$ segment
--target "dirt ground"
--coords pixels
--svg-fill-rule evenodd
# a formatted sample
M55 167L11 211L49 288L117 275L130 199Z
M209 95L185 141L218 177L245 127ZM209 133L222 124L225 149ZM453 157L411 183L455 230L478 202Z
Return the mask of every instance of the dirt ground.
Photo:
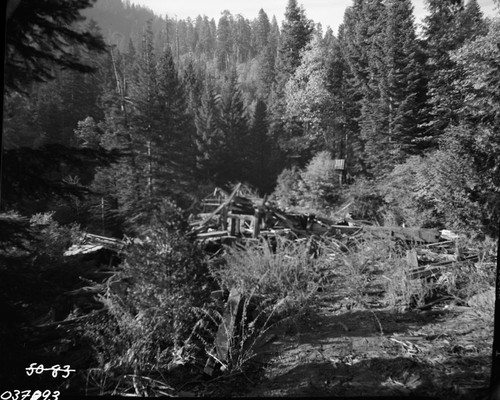
M216 395L246 397L301 397L324 396L365 398L369 396L407 397L418 398L479 400L488 398L493 328L486 317L475 312L474 308L445 304L428 311L410 311L397 313L377 306L375 300L370 307L353 304L351 299L339 295L339 288L317 294L313 308L294 326L272 329L266 333L256 350L257 356L251 361L253 368L243 376L228 380L204 385L203 389L193 387L192 395Z

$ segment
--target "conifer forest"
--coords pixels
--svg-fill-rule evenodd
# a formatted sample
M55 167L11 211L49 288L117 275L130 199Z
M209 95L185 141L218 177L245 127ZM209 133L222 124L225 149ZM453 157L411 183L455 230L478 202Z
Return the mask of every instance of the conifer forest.
M500 399L500 315L494 319L498 284L497 259L500 218L500 0L493 13L484 14L478 0L425 0L426 16L417 22L412 0L350 0L337 32L310 19L300 1L283 0L283 15L267 15L264 5L253 18L222 9L217 19L198 14L186 19L163 15L128 0L7 0L5 7L6 28L0 178L0 400L54 399L67 396L303 396L354 397L380 396L437 399Z

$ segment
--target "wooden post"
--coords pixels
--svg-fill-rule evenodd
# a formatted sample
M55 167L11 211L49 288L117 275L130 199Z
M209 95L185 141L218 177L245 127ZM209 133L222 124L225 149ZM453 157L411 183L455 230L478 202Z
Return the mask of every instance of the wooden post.
M228 210L227 206L226 206L222 208L221 213L221 223L223 231L228 229L228 222L227 218Z
M257 238L260 234L261 215L260 212L256 212L256 215L254 215L253 222L254 226L253 227L253 238Z

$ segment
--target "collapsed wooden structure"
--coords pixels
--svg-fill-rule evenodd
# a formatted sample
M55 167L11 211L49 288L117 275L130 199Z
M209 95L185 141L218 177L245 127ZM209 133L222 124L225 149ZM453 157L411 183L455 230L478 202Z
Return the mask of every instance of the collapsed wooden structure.
M280 209L266 199L268 198L244 197L241 192L241 184L238 184L230 194L220 189L216 189L213 196L205 198L202 202L204 211L197 216L196 220L191 222L192 233L200 241L211 240L253 238L264 236L282 234L291 234L297 237L318 236L354 237L369 235L380 238L389 237L415 243L435 243L441 239L440 231L436 229L430 229L376 226L366 221L357 221L346 218L334 220L311 214L288 213Z

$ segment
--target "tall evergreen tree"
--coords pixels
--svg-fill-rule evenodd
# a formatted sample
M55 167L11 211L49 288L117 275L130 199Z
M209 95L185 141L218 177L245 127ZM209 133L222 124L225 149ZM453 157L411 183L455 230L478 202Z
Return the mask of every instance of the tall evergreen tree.
M345 54L354 78L355 87L359 95L360 116L359 121L361 137L364 143L365 159L371 173L378 176L390 171L393 166L402 161L410 154L415 154L418 150L417 140L421 135L420 127L423 121L419 112L425 100L425 88L422 73L423 67L415 30L412 4L410 0L390 1L373 0L369 1L357 0L351 9L347 10L345 18L346 38Z
M257 58L258 65L257 76L257 94L261 99L265 99L267 100L271 92L271 89L276 82L276 67L277 52L280 35L279 27L276 18L273 17L269 32L267 39L267 43L260 53Z
M195 116L196 132L197 160L197 167L201 178L218 184L225 183L223 178L219 176L223 169L224 157L224 150L225 143L222 131L220 125L220 95L217 94L209 76L205 77L205 79L203 91L201 95L201 100Z
M171 196L176 193L178 194L189 189L191 177L195 167L195 149L194 145L195 133L195 127L192 121L192 117L188 112L185 89L179 76L170 48L166 47L160 59L158 66L158 93L161 110L161 126L154 144L161 148L162 154L159 161L160 175L156 178L162 181L162 196Z
M452 82L460 77L461 69L450 59L450 52L456 50L462 46L466 40L472 40L476 37L484 35L485 31L483 18L479 6L475 0L470 1L465 8L463 0L426 0L429 14L424 20L424 37L426 46L427 66L427 73L429 77L428 88L429 99L428 109L429 119L426 132L427 140L431 146L437 146L439 136L443 133L447 126L457 122L457 115L455 111L460 107L461 99L452 86Z
M251 28L249 20L238 14L235 19L234 24L233 32L234 40L233 44L234 48L233 53L234 53L235 61L238 63L242 63L246 62L250 59L252 52L252 37Z
M279 55L279 71L285 81L300 64L300 55L302 50L312 37L313 27L313 22L306 17L304 9L298 5L296 0L289 0L285 12L285 18L282 24L278 53Z
M268 194L272 192L274 188L278 171L281 169L281 159L279 151L269 136L269 126L266 103L259 99L255 103L251 120L248 145L246 152L248 156L248 175L247 180L252 186L258 189L261 195Z
M271 25L268 16L262 8L258 11L258 18L253 22L252 37L252 43L257 54L261 53L265 49L267 45L269 40L269 36L271 29Z
M385 8L381 0L373 0L369 1L355 0L353 6L345 11L344 24L345 56L354 79L352 79L359 96L360 118L359 116L360 135L363 140L365 152L364 158L371 166L372 172L379 173L386 155L384 153L389 138L383 135L387 132L388 122L384 114L384 106L381 96L381 86L383 74L382 66L378 59L383 52L383 32L385 24Z
M248 157L246 151L249 139L248 134L249 129L247 115L247 111L242 99L242 95L237 80L237 74L235 68L226 79L222 87L221 100L221 131L224 138L225 157L225 171L221 172L227 182L247 179L248 173L247 161Z
M233 17L229 11L225 10L219 20L217 28L216 55L217 67L218 71L223 72L228 71L233 62L233 44L234 40L233 35Z
M386 107L388 135L390 145L385 154L391 164L402 162L407 155L418 153L418 140L421 133L419 128L422 122L420 111L424 105L425 95L424 80L422 74L424 67L421 63L420 50L417 42L415 30L412 4L410 0L394 0L386 2L386 16L387 22L385 30L382 56L383 60L380 68L383 72L381 96Z
M312 37L313 27L313 22L306 17L304 9L298 6L296 0L289 0L285 12L285 16L280 33L280 37L276 62L276 83L272 86L272 90L268 100L271 117L271 132L275 139L280 143L280 147L293 159L297 158L297 147L294 139L301 138L305 129L298 120L293 120L283 121L282 117L285 113L286 107L284 99L284 92L286 83L295 70L300 64L301 52Z

